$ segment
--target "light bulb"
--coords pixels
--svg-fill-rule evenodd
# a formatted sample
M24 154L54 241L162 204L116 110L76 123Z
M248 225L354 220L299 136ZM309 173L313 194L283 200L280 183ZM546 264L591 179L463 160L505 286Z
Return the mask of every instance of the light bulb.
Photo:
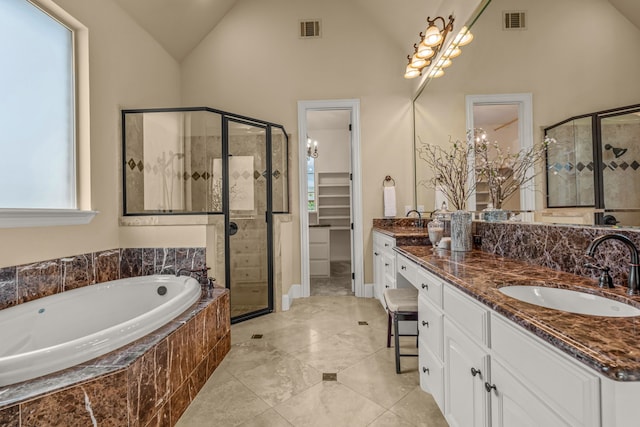
M416 53L416 56L423 59L427 59L431 58L434 54L435 53L433 49L432 48L421 43Z
M421 74L420 70L414 68L410 65L407 65L406 70L403 78L410 79L417 77Z
M418 58L417 54L414 54L411 60L411 67L418 69L424 68L427 64L427 60L419 57Z
M440 76L444 75L444 71L441 68L435 67L428 73L428 77L435 78L442 77Z
M431 47L438 45L442 40L442 35L439 29L432 23L427 29L425 33L424 39L423 41L424 45Z
M453 62L449 59L444 57L440 59L439 59L436 65L437 67L441 68L445 68L449 67L452 63Z
M464 26L455 38L453 43L457 46L464 46L470 43L473 39L473 35L468 29L466 26Z
M457 57L463 52L457 47L453 47L451 46L447 48L444 55L450 59L452 59Z

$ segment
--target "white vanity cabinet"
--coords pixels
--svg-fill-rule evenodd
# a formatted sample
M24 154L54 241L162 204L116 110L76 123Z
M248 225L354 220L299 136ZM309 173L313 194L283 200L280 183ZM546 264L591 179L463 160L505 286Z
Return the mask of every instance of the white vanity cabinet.
M443 292L444 324L444 333L445 407L444 414L450 426L461 427L482 427L490 425L489 414L489 397L484 384L488 379L489 366L488 327L489 314L488 310L451 286L445 284Z
M443 350L443 322L444 316L442 310L442 281L426 274L424 270L415 265L414 279L419 291L418 304L419 355L419 371L421 388L432 395L442 412L444 412L444 373Z
M396 255L393 249L395 246L395 238L373 230L373 250L374 272L374 297L378 299L384 307L383 294L384 288L396 288L396 269L395 265Z
M421 388L432 394L450 426L468 427L491 426L504 427L537 426L563 426L612 427L638 425L640 411L632 423L627 415L621 415L606 407L616 405L630 412L628 406L621 403L622 391L632 383L617 382L603 377L455 287L434 275L402 255L398 253L397 266L407 265L408 277L413 277L412 283L419 291L419 364Z
M591 427L600 426L600 382L598 376L549 345L527 334L507 319L494 312L491 318L492 355L491 360L491 384L496 387L492 391L492 426L511 427L518 419L518 425L587 426Z

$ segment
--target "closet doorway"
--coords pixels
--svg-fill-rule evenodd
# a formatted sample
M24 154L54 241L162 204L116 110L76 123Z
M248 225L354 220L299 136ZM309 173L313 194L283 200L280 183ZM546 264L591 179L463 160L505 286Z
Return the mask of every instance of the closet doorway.
M301 252L302 296L323 295L349 295L364 296L363 285L361 207L359 162L358 101L342 101L308 101L299 103L299 121L300 137L299 150L301 177L300 181L301 219Z

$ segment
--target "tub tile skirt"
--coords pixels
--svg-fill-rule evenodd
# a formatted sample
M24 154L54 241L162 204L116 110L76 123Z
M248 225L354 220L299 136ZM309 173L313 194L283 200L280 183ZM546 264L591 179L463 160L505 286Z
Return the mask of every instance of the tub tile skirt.
M69 369L32 380L0 388L0 426L127 426L136 427L159 426L173 426L230 349L230 327L229 294L226 289L216 288L184 313L166 325L146 336L126 346L93 360Z

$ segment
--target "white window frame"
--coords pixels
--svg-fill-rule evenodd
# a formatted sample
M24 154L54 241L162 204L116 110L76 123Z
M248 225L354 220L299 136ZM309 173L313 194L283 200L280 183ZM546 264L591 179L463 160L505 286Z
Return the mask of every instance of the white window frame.
M51 226L88 224L98 212L91 209L90 160L89 79L89 52L88 29L76 19L51 0L27 0L32 4L64 25L73 32L73 49L75 96L75 143L76 157L75 161L76 197L76 209L0 209L0 228Z

